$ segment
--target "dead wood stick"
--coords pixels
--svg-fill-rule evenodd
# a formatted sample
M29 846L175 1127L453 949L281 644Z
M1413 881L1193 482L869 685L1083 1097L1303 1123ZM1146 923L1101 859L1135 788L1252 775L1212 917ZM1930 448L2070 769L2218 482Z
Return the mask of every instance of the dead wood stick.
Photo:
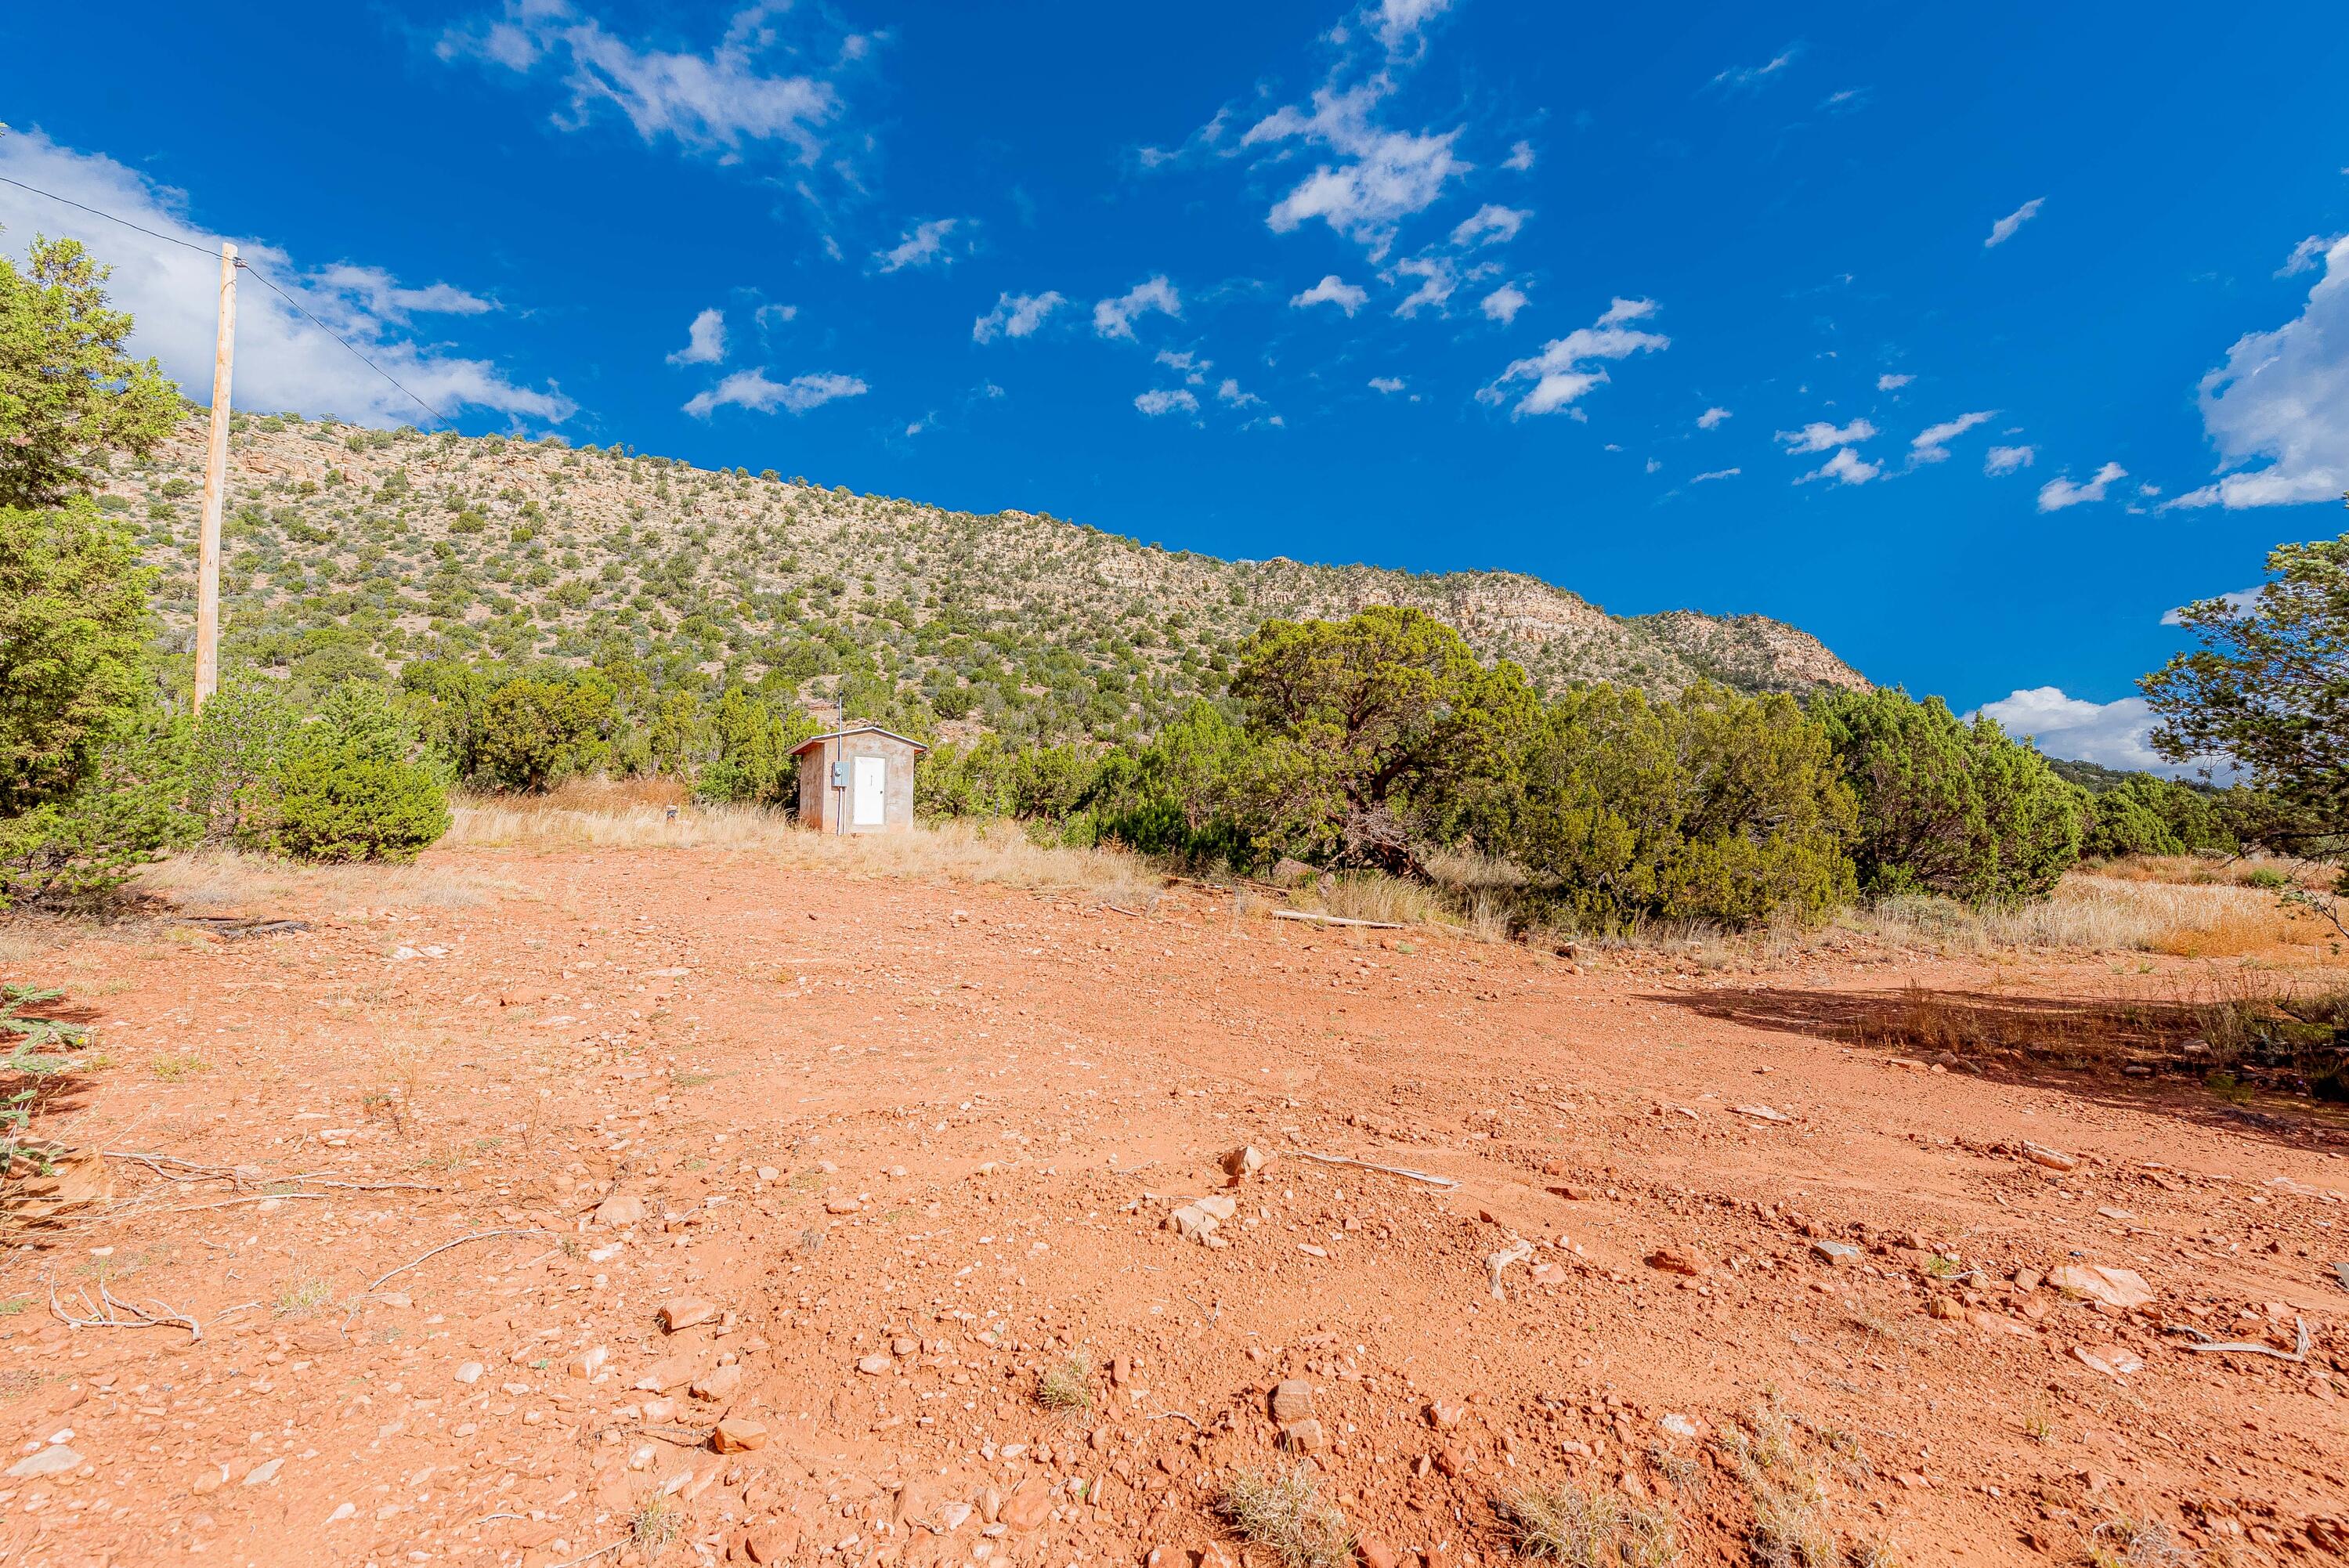
M321 1173L272 1175L229 1167L211 1166L183 1159L135 1150L103 1150L104 1157L139 1162L149 1166L157 1174L174 1181L227 1180L241 1185L274 1185L286 1183L361 1191L442 1191L438 1185L406 1181L366 1182L336 1180ZM168 1165L191 1173L182 1175L162 1169Z
M2181 1347L2190 1352L2206 1353L2242 1353L2264 1356L2292 1363L2305 1363L2312 1343L2311 1336L2303 1320L2296 1316L2296 1350L2287 1353L2263 1343L2218 1342L2203 1331L2186 1325L2169 1325L2166 1332L2193 1336L2198 1342Z
M1143 1418L1148 1420L1154 1420L1166 1418L1181 1418L1192 1425L1196 1429L1203 1432L1206 1429L1196 1418L1185 1412L1177 1410L1161 1411L1160 1413Z
M92 1307L85 1289L81 1294L83 1305L91 1315L77 1318L64 1309L58 1302L53 1279L48 1284L49 1305L54 1315L71 1326L127 1328L178 1326L186 1328L191 1334L191 1343L202 1339L202 1327L195 1318L178 1312L160 1301L150 1298L151 1305L161 1309L159 1313L113 1297L103 1281L99 1283L101 1306ZM118 1315L126 1313L130 1315L128 1318Z
M436 1246L411 1262L401 1264L369 1283L361 1295L370 1295L390 1279L417 1267L441 1253L469 1243L507 1236L552 1236L555 1234L540 1227L502 1229L469 1233Z
M1409 928L1405 923L1389 922L1331 915L1304 911L1277 910L1270 913L1273 918L1340 926L1399 930Z
M278 1200L325 1200L331 1194L320 1192L289 1191L275 1193L258 1193L195 1204L176 1206L160 1212L185 1212Z
M617 1551L627 1544L628 1537L623 1537L583 1555L550 1566L550 1568L575 1568Z
M1457 1181L1413 1170L1370 1162L1345 1157L1332 1156L1299 1149L1291 1149L1284 1151L1295 1157L1327 1164L1352 1167L1381 1172L1448 1189L1457 1188Z
M1139 919L1146 918L1141 912L1111 903L1104 903L1102 907L1108 910Z

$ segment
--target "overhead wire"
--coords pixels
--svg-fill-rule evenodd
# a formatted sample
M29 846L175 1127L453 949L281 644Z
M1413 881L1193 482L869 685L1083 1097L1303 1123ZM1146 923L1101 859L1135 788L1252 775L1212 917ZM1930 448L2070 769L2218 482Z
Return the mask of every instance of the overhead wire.
M251 275L284 301L294 311L331 337L361 362L442 425L452 426L454 422L327 325L242 256L234 257L234 265ZM1 174L0 182L36 194L153 238L210 256L217 256L215 249L145 227L132 221Z

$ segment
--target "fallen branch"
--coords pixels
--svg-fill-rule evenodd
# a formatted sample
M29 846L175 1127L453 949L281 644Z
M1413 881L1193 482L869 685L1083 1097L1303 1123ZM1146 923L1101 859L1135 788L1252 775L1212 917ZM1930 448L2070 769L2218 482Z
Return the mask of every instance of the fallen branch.
M1181 1418L1192 1425L1195 1429L1204 1433L1206 1429L1195 1418L1185 1412L1177 1410L1170 1410L1145 1417L1146 1421L1166 1418Z
M1388 922L1331 915L1309 912L1288 910L1271 911L1271 918L1340 926L1398 930L1409 928L1406 923Z
M361 1293L362 1296L371 1295L388 1280L413 1269L440 1253L469 1243L507 1236L554 1236L555 1233L534 1227L502 1229L469 1233L436 1246L411 1262L398 1266L368 1284Z
M681 1447L697 1448L708 1443L717 1429L714 1425L708 1428L697 1428L675 1426L641 1426L636 1429L638 1434L656 1438Z
M506 1520L524 1520L526 1515L509 1511L502 1511L489 1514L470 1522L464 1528L476 1528L489 1522Z
M136 1150L103 1150L104 1157L143 1163L158 1175L175 1181L225 1180L241 1186L293 1184L357 1191L442 1191L435 1184L401 1181L373 1182L341 1181L316 1173L272 1175L240 1168L212 1166L179 1158Z
M2190 1352L2206 1353L2240 1353L2261 1355L2292 1363L2305 1363L2313 1341L2302 1318L2295 1317L2296 1334L2296 1350L2286 1352L2262 1343L2220 1342L2200 1329L2183 1324L2167 1326L2164 1332L2191 1336L2199 1342L2181 1347Z
M1448 1189L1456 1189L1460 1183L1454 1180L1409 1169L1369 1162L1346 1157L1332 1156L1299 1149L1290 1149L1284 1152L1296 1157L1321 1163L1369 1170Z
M627 1537L623 1537L584 1555L571 1559L560 1563L550 1564L548 1568L574 1568L618 1551L627 1543Z
M1139 919L1146 918L1142 912L1113 903L1104 903L1102 908Z
M167 1213L186 1212L279 1200L326 1199L330 1194L320 1192L290 1191L275 1193L258 1193L202 1203L178 1206L160 1211Z
M57 1301L54 1281L48 1282L49 1305L54 1315L71 1326L125 1328L150 1327L184 1327L191 1334L191 1343L202 1340L202 1326L195 1318L176 1311L157 1298L150 1298L150 1305L162 1310L151 1313L138 1305L113 1298L103 1280L98 1284L102 1306L93 1307L86 1289L80 1292L82 1305L90 1316L77 1318L64 1309ZM127 1318L116 1314L130 1314Z

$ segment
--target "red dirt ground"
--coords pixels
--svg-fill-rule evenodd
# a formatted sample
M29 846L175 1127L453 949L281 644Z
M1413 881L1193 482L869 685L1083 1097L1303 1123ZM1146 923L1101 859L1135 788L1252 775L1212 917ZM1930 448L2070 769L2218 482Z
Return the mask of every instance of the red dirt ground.
M1075 897L784 870L755 853L647 849L548 853L436 851L432 861L514 885L473 907L333 913L329 906L252 908L311 928L242 935L152 918L104 928L17 923L9 979L67 985L110 1062L48 1103L32 1130L65 1150L103 1150L107 1198L62 1210L0 1266L0 1430L17 1445L0 1491L0 1562L26 1564L768 1562L1057 1567L1240 1556L1214 1507L1236 1469L1286 1466L1268 1398L1283 1378L1310 1385L1309 1460L1372 1563L1476 1564L1511 1553L1498 1505L1526 1485L1569 1480L1669 1509L1686 1562L1800 1561L1801 1544L1756 1538L1757 1507L1869 1563L2159 1562L2167 1541L2241 1563L2338 1558L2347 1550L2349 1138L2304 1100L2240 1107L2186 1078L2072 1069L2013 1052L1944 1070L1878 1043L1923 985L1990 1020L2059 1000L2180 995L2209 971L2175 959L1947 961L1829 944L1775 968L1599 954L1580 961L1418 933L1345 933L1236 915L1226 897L1185 884L1138 918ZM2074 1263L2132 1270L2154 1300L2122 1311L2016 1282ZM1166 1228L1179 1203L1220 1192L1238 1205L1207 1246ZM2299 1318L2313 1341L2306 1360L2192 1350L2175 1325L2289 1351ZM1085 1409L1044 1409L1040 1375L1081 1350ZM1247 1143L1272 1162L1229 1187L1217 1157ZM68 1326L136 1307L202 1326ZM1429 1172L1456 1186L1301 1158L1301 1150ZM713 1451L719 1418L753 1448Z

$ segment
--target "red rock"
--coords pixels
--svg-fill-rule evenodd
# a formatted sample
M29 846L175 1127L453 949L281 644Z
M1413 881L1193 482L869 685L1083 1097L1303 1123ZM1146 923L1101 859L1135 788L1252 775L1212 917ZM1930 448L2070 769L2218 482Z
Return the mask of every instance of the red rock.
M664 1304L657 1309L657 1316L664 1332L673 1334L686 1327L710 1321L716 1317L719 1310L714 1304L698 1298L681 1297Z
M663 1392L688 1383L693 1379L698 1361L690 1354L681 1353L657 1360L646 1369L634 1385L636 1389Z
M1465 1414L1464 1406L1438 1400L1426 1407L1425 1415L1430 1426L1441 1430L1450 1430L1457 1429L1464 1418Z
M712 1442L716 1451L722 1453L753 1450L764 1447L768 1439L767 1429L762 1423L744 1418L729 1418L719 1422L713 1434Z
M738 1389L745 1377L742 1367L738 1364L719 1367L692 1380L688 1391L695 1398L713 1402L725 1399Z
M1284 1426L1310 1417L1313 1412L1312 1387L1306 1379L1290 1377L1276 1385L1270 1395L1270 1413L1275 1422Z
M1367 1534L1359 1537L1356 1542L1356 1552L1364 1568L1398 1568L1402 1558L1395 1549L1378 1537Z
M1702 1255L1691 1249L1680 1249L1669 1246L1660 1246L1651 1253L1645 1260L1649 1266L1664 1272L1689 1277L1701 1277L1709 1272L1709 1264Z
M1052 1505L1050 1485L1043 1478L1036 1477L1022 1482L1003 1503L1000 1521L1015 1532L1026 1533L1040 1527L1049 1520Z
M781 1515L746 1529L738 1538L749 1561L762 1565L781 1564L789 1561L797 1552L802 1532L801 1521L788 1515Z
M1438 1449L1433 1458L1433 1464L1436 1470L1447 1479L1456 1478L1473 1463L1473 1455L1466 1449L1454 1446L1446 1446Z
M1161 1543L1151 1547L1143 1559L1143 1568L1194 1568L1198 1553L1187 1547L1170 1543Z

